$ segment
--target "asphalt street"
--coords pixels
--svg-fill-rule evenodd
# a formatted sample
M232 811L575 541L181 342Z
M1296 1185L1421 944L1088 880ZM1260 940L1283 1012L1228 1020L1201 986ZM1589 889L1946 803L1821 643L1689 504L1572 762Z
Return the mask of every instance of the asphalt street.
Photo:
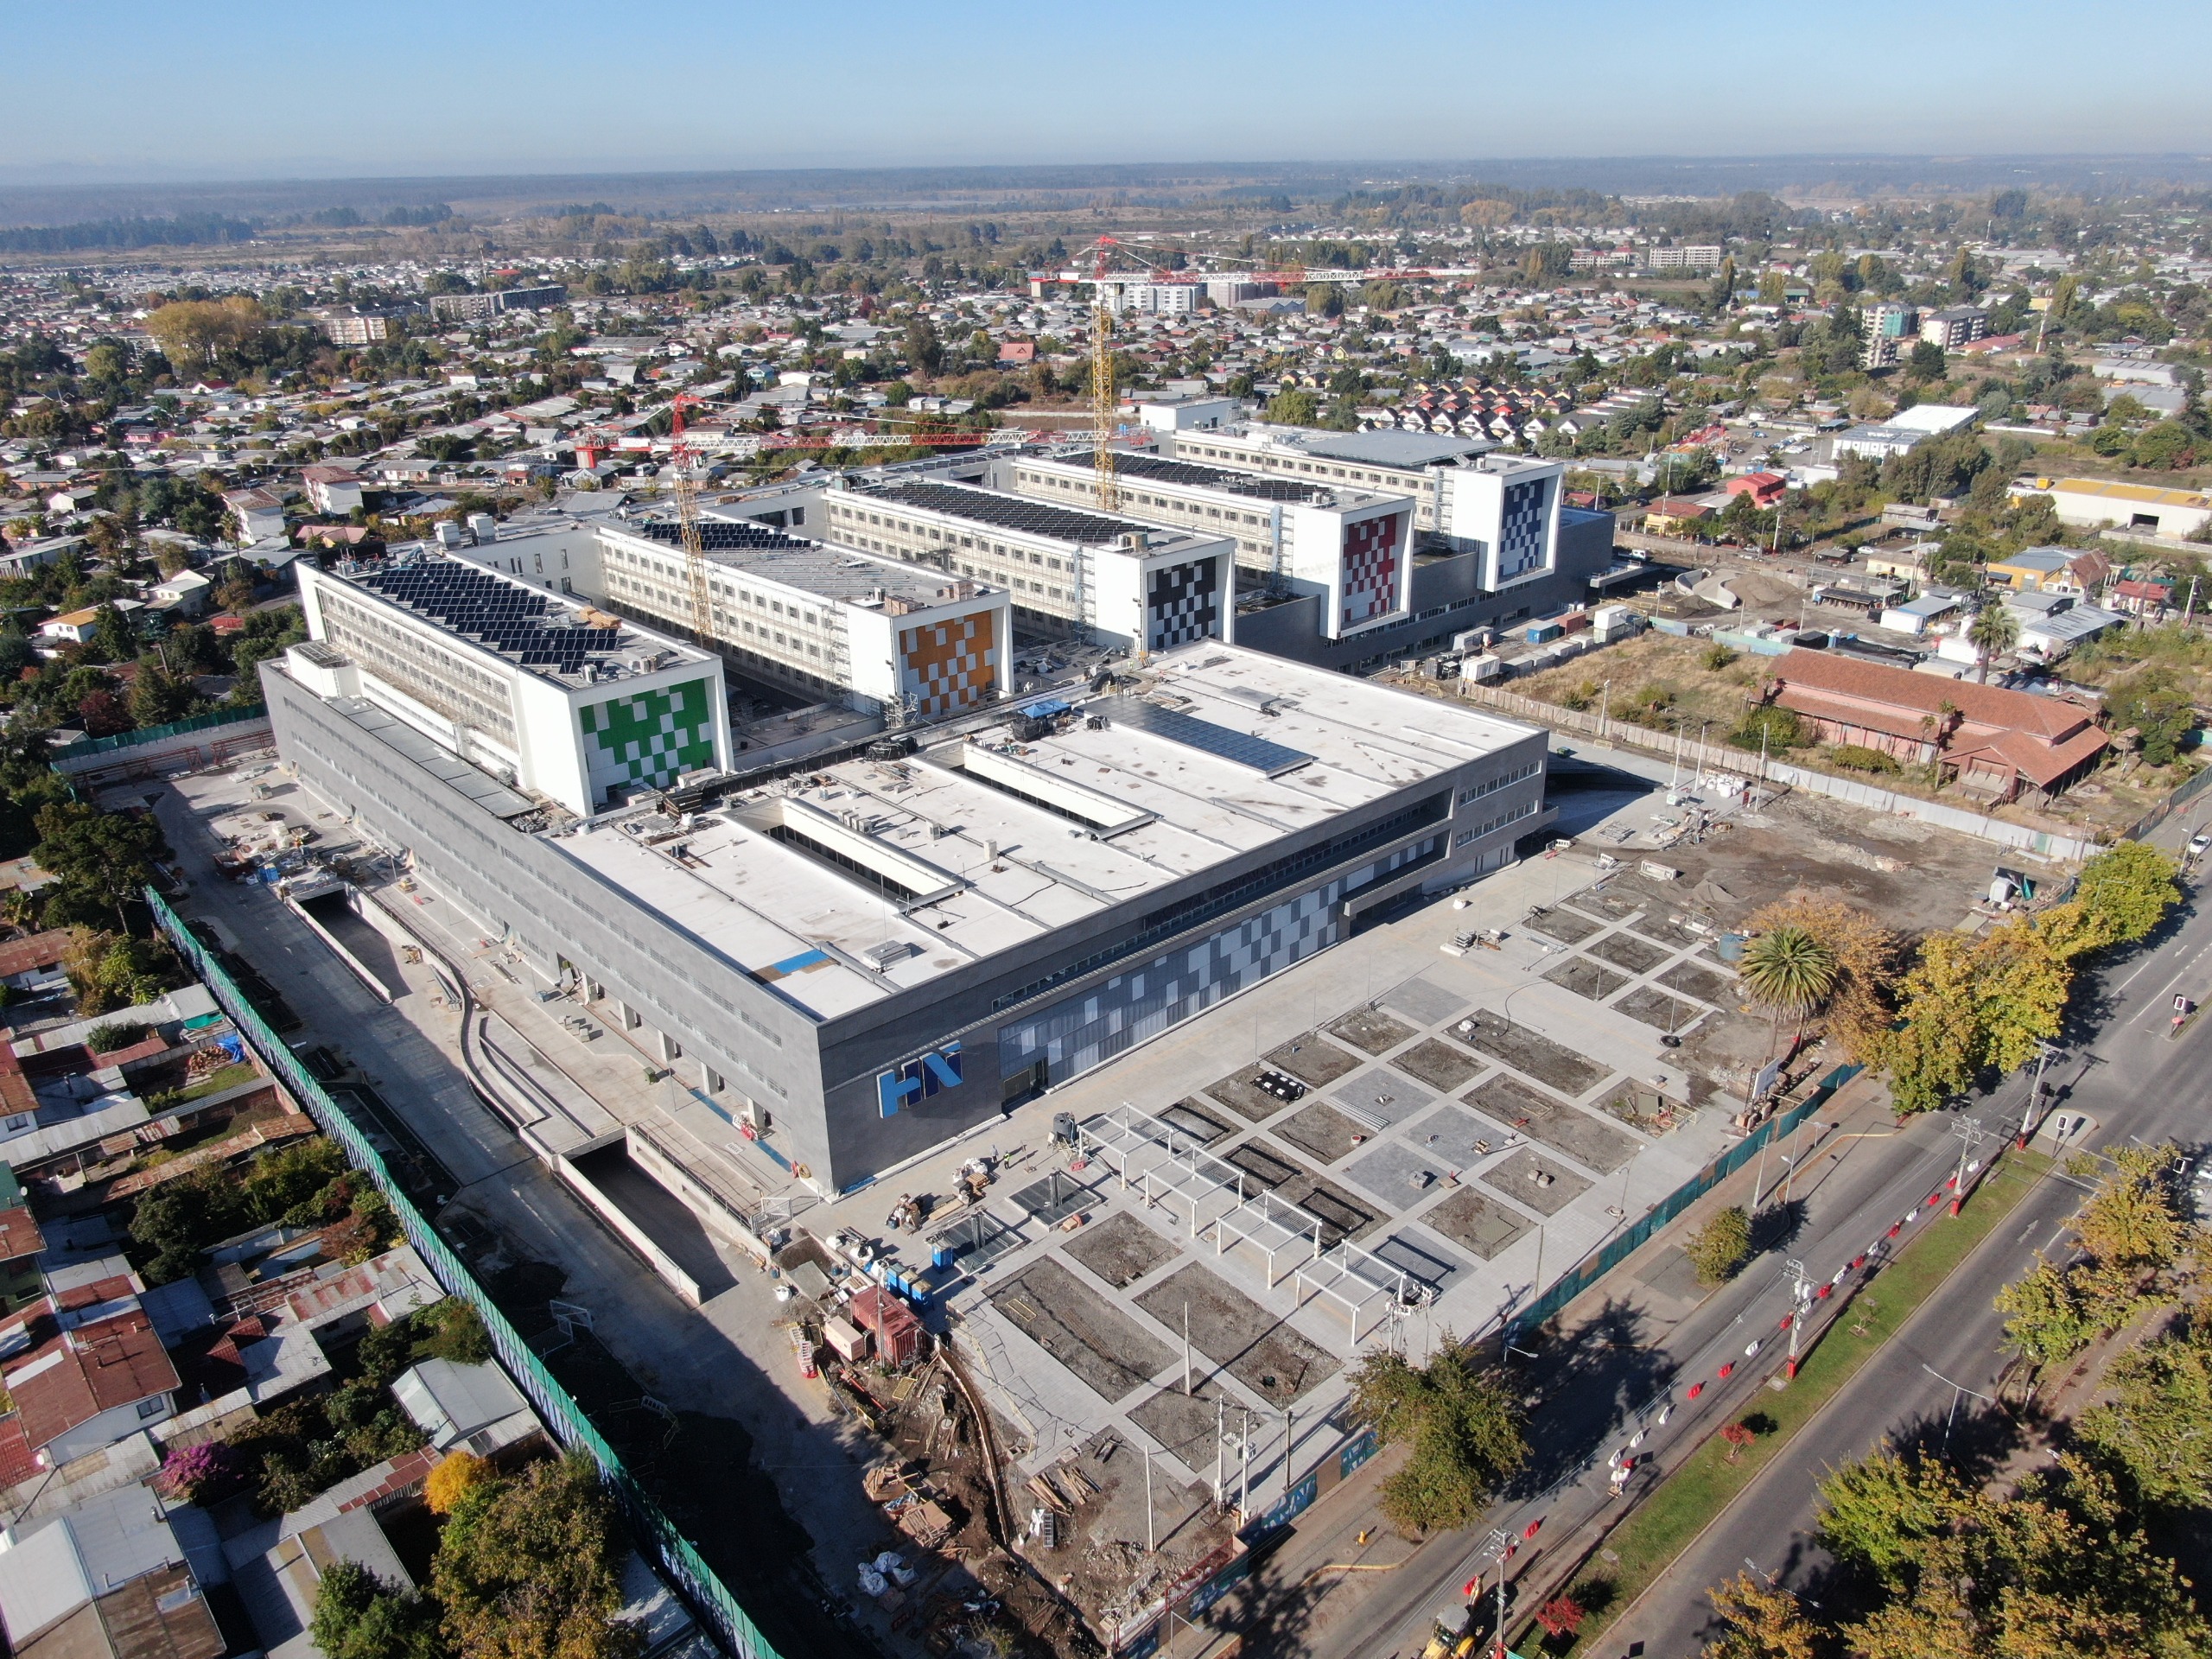
M1994 1294L2031 1266L2036 1250L2059 1248L2066 1219L2084 1195L2078 1184L2049 1179L1829 1404L1609 1633L1598 1659L1618 1659L1640 1641L1646 1659L1689 1659L1716 1633L1703 1590L1748 1564L1816 1599L1832 1564L1811 1535L1818 1514L1817 1483L1826 1471L1891 1440L1919 1440L1963 1461L1975 1454L1977 1422L1993 1410L1961 1389L1993 1397L2007 1361ZM2172 1140L2193 1151L2212 1135L2212 1100L2204 1081L2212 1044L2201 1020L2172 1041L2166 1035L2175 993L2203 1000L2212 972L2212 907L2184 919L2160 945L2120 962L2091 989L2101 1018L2092 1041L2050 1071L2068 1084L2056 1111L2088 1113L2094 1122L2090 1144ZM2017 1083L1999 1096L2016 1110L2024 1096Z
M1319 1523L1317 1546L1282 1549L1225 1610L1220 1625L1245 1630L1248 1653L1311 1659L1377 1659L1418 1651L1433 1619L1488 1562L1495 1532L1516 1543L1516 1573L1533 1569L1542 1545L1607 1507L1607 1458L1643 1434L1630 1496L1649 1487L1720 1422L1750 1406L1765 1366L1744 1363L1751 1341L1770 1342L1791 1299L1785 1260L1800 1260L1815 1280L1829 1278L1942 1185L1960 1160L1959 1122L1973 1116L1993 1138L2017 1129L2028 1096L2025 1079L2014 1077L1961 1110L1918 1118L1891 1136L1855 1115L1815 1145L1779 1148L1802 1160L1791 1197L1795 1232L1662 1334L1623 1286L1600 1330L1561 1357L1531 1424L1541 1485L1492 1512L1477 1531L1433 1537L1346 1595L1332 1575L1311 1576L1318 1556L1347 1560L1352 1525L1340 1516ZM1825 1563L1809 1537L1821 1471L1897 1435L1942 1420L1955 1403L1974 1408L1952 1384L1989 1395L2005 1359L1993 1294L2056 1240L2083 1189L2056 1176L2045 1181L1874 1363L1870 1363L1609 1635L1599 1656L1691 1659L1700 1651L1710 1616L1703 1589L1749 1560L1815 1590ZM2050 1069L2045 1115L2087 1113L2092 1122L2068 1144L2206 1137L2205 1037L2200 1022L2177 1041L2167 1037L2171 996L2212 992L2212 916L2184 909L2163 938L2114 963L2077 999L2081 1036ZM1714 1379L1719 1365L1735 1361L1738 1372L1726 1387ZM1764 1184L1770 1190L1788 1170L1777 1160ZM1707 1382L1699 1402L1686 1399L1688 1383ZM1540 1539L1522 1543L1524 1529L1539 1520Z

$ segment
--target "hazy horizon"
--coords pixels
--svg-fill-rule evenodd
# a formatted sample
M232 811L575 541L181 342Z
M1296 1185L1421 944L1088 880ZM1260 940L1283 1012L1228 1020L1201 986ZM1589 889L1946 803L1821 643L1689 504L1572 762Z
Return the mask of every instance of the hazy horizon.
M1923 9L1879 0L1845 18L1783 16L1738 3L1663 15L1618 0L1594 0L1569 16L1535 4L1413 4L1391 10L1385 23L1305 0L1156 19L1076 10L1022 15L958 1L921 13L864 0L830 15L806 9L673 7L627 18L565 1L458 9L395 0L345 14L246 0L210 17L130 0L113 7L25 9L10 21L21 73L0 116L0 181L16 187L1027 164L1227 164L1256 155L1290 163L1370 155L1521 158L1990 156L2065 153L2196 158L2212 148L2212 105L2194 83L2212 36L2212 9L2119 3L2088 14L2041 2ZM2083 74L2085 35L2130 53L2128 76Z

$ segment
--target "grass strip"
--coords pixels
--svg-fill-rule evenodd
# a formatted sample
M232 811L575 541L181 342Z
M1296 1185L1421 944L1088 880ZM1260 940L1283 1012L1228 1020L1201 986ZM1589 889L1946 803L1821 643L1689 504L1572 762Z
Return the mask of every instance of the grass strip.
M1716 1431L1643 1499L1604 1542L1617 1560L1592 1557L1563 1591L1590 1611L1571 1647L1546 1649L1564 1657L1587 1649L1682 1554L1707 1524L1788 1445L1796 1432L1878 1352L2051 1167L2052 1160L2041 1154L2013 1153L1999 1161L1960 1217L1921 1221L1896 1258L1872 1279L1801 1365L1796 1378L1783 1390L1762 1389L1742 1402L1742 1415L1764 1414L1774 1426L1743 1447L1733 1464ZM1524 1652L1535 1634L1533 1624L1522 1631L1518 1644Z

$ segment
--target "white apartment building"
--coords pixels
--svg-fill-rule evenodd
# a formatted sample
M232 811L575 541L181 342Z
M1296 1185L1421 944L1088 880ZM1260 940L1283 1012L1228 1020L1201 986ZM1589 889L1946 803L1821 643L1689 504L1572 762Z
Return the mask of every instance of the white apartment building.
M1268 586L1325 594L1324 630L1330 639L1404 615L1412 537L1413 502L1401 496L1223 469L1133 453L1115 457L1122 512L1198 533L1233 537L1237 566ZM1057 457L1026 456L1000 463L1001 480L1016 494L1081 507L1095 500L1098 480L1089 453L1073 453Z
M1005 691L1014 621L1008 589L838 546L797 539L762 525L710 520L702 524L716 640L746 672L823 698L841 696L863 713L890 712L899 720L932 720L957 714ZM692 592L677 524L603 524L597 532L601 581L609 607L690 632Z
M1235 543L1225 535L1201 536L931 478L830 491L823 499L823 528L835 542L1010 589L1014 624L1028 630L1133 652L1158 652L1198 639L1233 637Z
M296 565L309 642L288 650L284 671L318 696L337 702L354 722L389 732L423 764L504 818L523 817L550 802L586 817L637 788L664 788L690 772L726 768L732 747L721 662L715 657L470 563L432 555L365 569L321 570L305 560Z
M1182 431L1163 435L1164 452L1176 459L1409 498L1414 505L1416 531L1439 531L1447 475L1472 459L1500 448L1496 440L1437 435L1392 429L1339 433L1252 423L1217 430Z

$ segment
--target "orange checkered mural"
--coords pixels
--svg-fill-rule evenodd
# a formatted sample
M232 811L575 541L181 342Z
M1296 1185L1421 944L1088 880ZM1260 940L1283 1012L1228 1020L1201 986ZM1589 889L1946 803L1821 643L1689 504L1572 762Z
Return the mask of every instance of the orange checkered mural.
M925 719L948 715L980 701L995 680L999 648L995 638L995 612L985 610L949 620L900 629L899 638L902 664L901 690L916 699L916 713Z

